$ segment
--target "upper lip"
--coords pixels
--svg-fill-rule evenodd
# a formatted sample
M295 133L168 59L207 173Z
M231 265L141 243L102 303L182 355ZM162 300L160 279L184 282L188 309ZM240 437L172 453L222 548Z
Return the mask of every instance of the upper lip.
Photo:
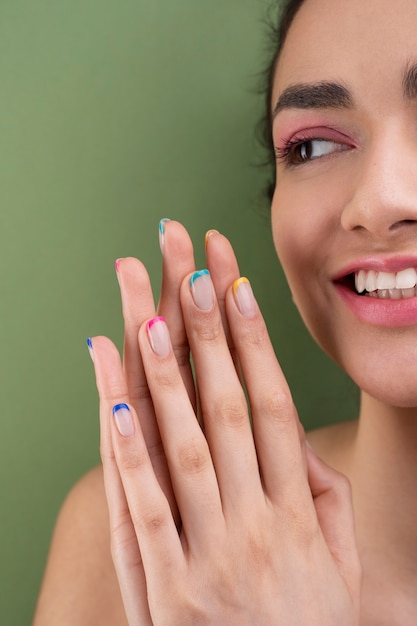
M333 281L337 281L342 279L361 270L373 270L379 272L397 273L398 272L408 268L417 268L417 255L413 255L399 255L387 257L368 256L353 261L347 264L339 270L337 272L333 277Z

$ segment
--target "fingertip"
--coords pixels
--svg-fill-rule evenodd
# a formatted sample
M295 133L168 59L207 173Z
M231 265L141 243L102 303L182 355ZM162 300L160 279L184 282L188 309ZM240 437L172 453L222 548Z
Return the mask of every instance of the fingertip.
M205 235L205 247L207 250L209 239L215 235L220 234L218 230L212 229L211 229L207 231Z
M165 258L168 253L170 258L174 255L178 259L185 259L189 264L189 260L193 258L194 251L190 236L186 228L181 223L174 220L163 221L164 234L163 235L163 258Z

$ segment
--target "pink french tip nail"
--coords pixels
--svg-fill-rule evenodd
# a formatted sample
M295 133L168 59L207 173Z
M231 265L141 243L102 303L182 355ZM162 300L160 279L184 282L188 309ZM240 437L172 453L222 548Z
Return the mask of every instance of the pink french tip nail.
M120 263L123 259L124 258L119 258L115 260L115 269L117 273L119 271L119 267Z
M151 347L155 354L161 357L166 357L170 352L170 343L169 334L166 323L163 317L157 316L147 322L147 331Z

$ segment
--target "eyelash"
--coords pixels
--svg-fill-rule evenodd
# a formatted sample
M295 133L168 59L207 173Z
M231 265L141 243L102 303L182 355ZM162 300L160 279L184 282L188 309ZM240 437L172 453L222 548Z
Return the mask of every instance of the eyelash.
M275 153L277 160L282 160L287 167L295 167L303 165L315 160L319 160L325 156L329 156L334 152L342 151L349 148L334 139L319 137L305 137L307 138L297 137L299 138L286 140L282 147L275 147ZM310 145L314 142L319 142L328 144L332 144L335 148L320 156L312 157L308 157L308 149L307 154L304 158L296 151L299 150L304 146Z
M285 165L292 166L296 166L304 164L310 162L311 159L303 159L298 155L296 155L296 150L302 147L302 146L315 140L324 141L326 140L316 137L318 138L308 138L302 139L302 138L286 140L282 147L275 147L275 153L277 160L283 161Z

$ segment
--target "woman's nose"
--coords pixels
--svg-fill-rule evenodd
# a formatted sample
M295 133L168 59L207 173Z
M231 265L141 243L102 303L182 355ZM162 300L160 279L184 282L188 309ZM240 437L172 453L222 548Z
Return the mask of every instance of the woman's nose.
M345 230L366 233L380 239L393 236L413 226L417 232L417 138L393 128L371 146L364 149L358 164L358 173L353 182L353 192L342 213L341 224Z

